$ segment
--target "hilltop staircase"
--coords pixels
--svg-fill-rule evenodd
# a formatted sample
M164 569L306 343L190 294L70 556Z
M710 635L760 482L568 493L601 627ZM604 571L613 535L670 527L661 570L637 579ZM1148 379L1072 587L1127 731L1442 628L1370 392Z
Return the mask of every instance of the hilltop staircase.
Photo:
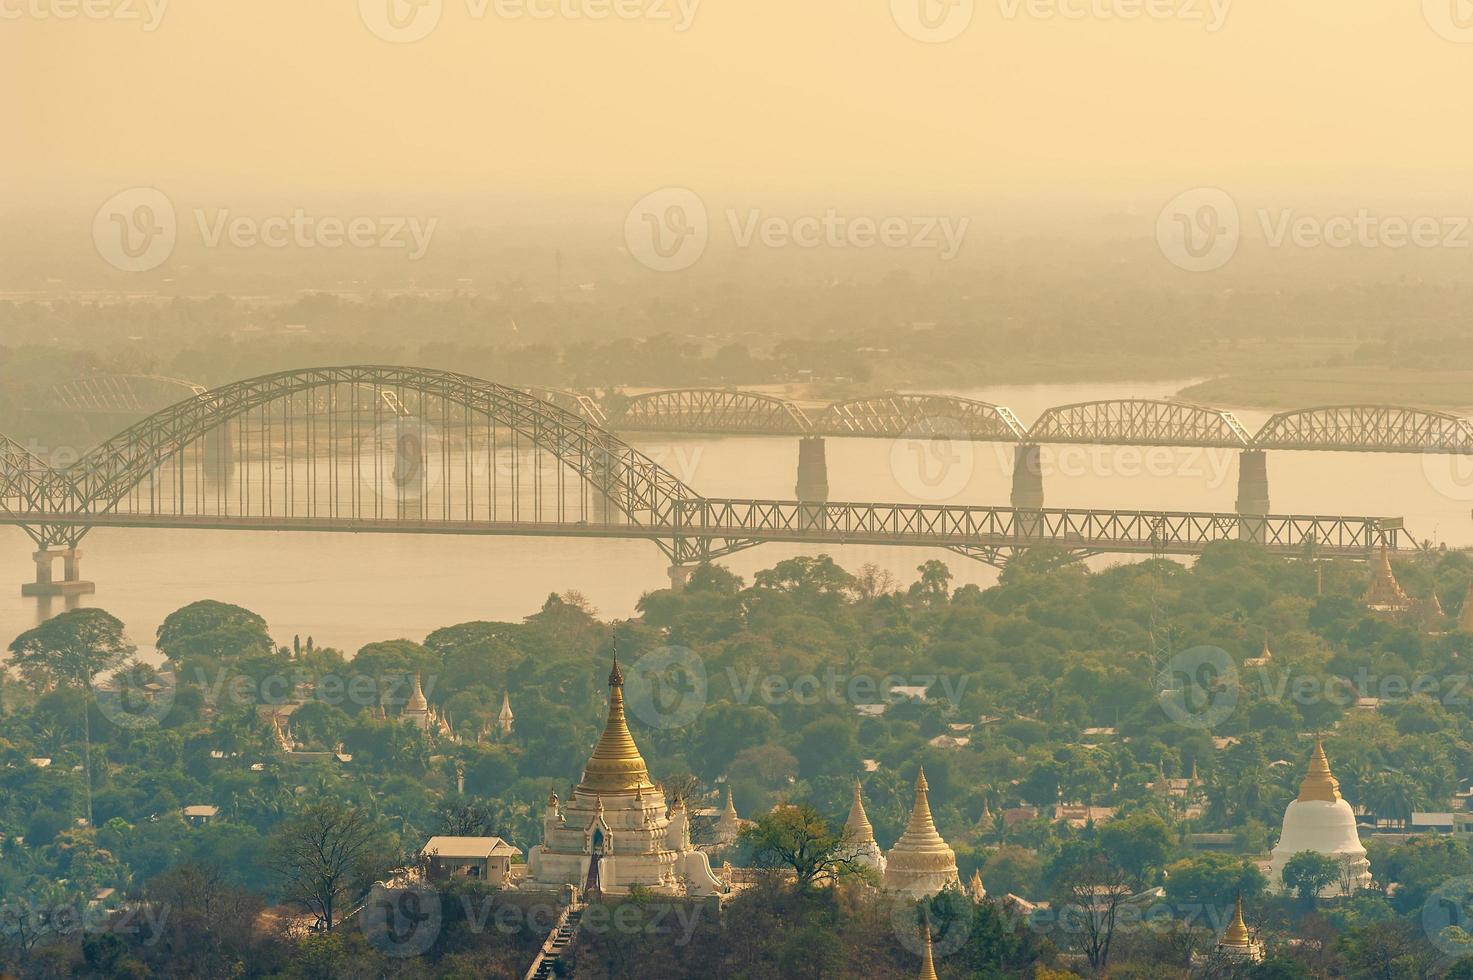
M566 907L525 975L523 980L548 980L557 976L556 969L562 958L574 945L582 915L587 905L577 902Z

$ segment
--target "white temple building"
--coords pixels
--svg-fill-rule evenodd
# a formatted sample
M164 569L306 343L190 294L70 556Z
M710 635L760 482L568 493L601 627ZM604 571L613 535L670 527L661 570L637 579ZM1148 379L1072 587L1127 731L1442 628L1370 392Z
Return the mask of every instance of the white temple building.
M1372 880L1365 850L1359 840L1355 816L1351 805L1340 796L1338 781L1332 775L1321 741L1317 739L1312 757L1298 796L1287 808L1279 841L1272 851L1269 875L1271 886L1283 890L1283 868L1295 854L1306 851L1321 853L1335 859L1343 869L1342 881L1333 882L1322 890L1321 897L1332 897L1341 893L1347 883L1351 891L1371 886Z
M868 819L863 804L860 780L856 776L853 786L853 798L849 815L843 830L847 836L846 855L881 875L885 873L886 863L884 855L875 838L873 828Z
M721 889L705 854L691 846L688 812L681 801L667 808L662 790L651 782L646 765L630 733L624 711L622 674L616 656L609 679L610 701L606 726L583 772L583 778L563 805L554 794L550 795L543 821L543 842L533 847L528 856L528 876L523 889L577 887L587 895L626 894L633 884L664 894L712 895Z
M928 802L928 785L922 768L918 773L915 789L915 802L907 827L900 838L887 854L883 890L903 894L916 900L934 895L949 887L960 889L961 885L954 851L949 847L936 830Z

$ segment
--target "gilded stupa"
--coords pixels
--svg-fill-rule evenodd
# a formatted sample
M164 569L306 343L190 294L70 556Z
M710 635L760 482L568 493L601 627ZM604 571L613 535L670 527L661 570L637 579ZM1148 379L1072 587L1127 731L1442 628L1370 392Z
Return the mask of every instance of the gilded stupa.
M651 781L648 770L628 727L622 690L624 679L615 654L609 680L610 698L606 725L584 769L582 778L564 804L551 794L543 819L543 842L529 850L526 889L574 887L605 894L625 894L635 884L665 894L710 895L721 889L705 854L691 846L688 812L680 802L669 808L662 790Z
M1236 900L1233 918L1216 946L1217 953L1226 958L1254 963L1261 962L1265 956L1265 945L1250 933L1243 916L1242 898L1240 893Z
M1384 544L1380 549L1378 563L1371 583L1362 600L1370 610L1385 613L1403 613L1412 608L1413 601L1402 588L1396 579L1390 563L1388 550Z
M1333 776L1321 741L1317 739L1307 772L1297 797L1287 808L1279 841L1272 852L1270 866L1270 884L1283 889L1283 868L1296 853L1311 851L1329 856L1344 868L1344 878L1352 890L1371 886L1372 880L1365 850L1359 840L1353 808L1340 795L1338 782ZM1341 893L1342 885L1338 879L1321 892L1324 898Z
M856 777L853 784L853 796L850 813L844 827L844 831L847 838L847 852L853 859L883 875L886 867L886 859L875 838L873 830L864 808L860 780Z
M934 965L932 939L929 926L925 925L922 929L923 939L922 964L919 980L938 980Z
M929 806L928 795L929 788L922 768L919 772L915 786L915 801L907 827L900 838L887 854L884 881L885 890L904 894L914 900L934 895L948 887L961 888L955 854L937 832Z

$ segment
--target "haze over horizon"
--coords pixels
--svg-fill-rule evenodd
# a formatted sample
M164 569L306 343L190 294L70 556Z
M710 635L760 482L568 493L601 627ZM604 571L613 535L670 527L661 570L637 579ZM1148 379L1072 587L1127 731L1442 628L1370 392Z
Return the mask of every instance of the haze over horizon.
M0 79L25 97L8 105L8 130L25 154L7 154L2 201L10 208L93 207L124 186L157 186L188 198L314 203L347 200L460 202L469 212L585 215L670 185L722 199L984 202L1097 215L1153 206L1186 187L1215 186L1291 204L1335 198L1368 206L1465 199L1463 168L1473 141L1458 120L1473 52L1450 13L1439 31L1439 5L1256 5L1188 0L1152 4L1164 16L1124 20L1135 0L940 6L933 16L972 13L953 40L926 44L902 30L905 4L868 3L844 15L774 1L632 4L637 17L590 20L598 0L567 0L551 18L534 18L522 4L437 3L423 9L388 0L411 25L420 9L439 10L432 30L410 44L385 41L375 0L315 6L272 0L237 5L103 4L119 16L101 20L36 17L46 0L6 5Z

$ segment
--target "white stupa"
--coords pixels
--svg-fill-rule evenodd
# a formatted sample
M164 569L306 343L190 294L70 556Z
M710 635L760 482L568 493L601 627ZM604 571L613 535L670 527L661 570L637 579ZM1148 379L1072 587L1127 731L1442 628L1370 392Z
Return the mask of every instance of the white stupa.
M1340 795L1338 781L1333 777L1321 742L1317 739L1306 777L1301 784L1299 795L1287 808L1279 841L1271 854L1270 879L1272 886L1283 890L1283 868L1295 854L1306 851L1321 853L1334 859L1345 868L1344 877L1354 889L1369 887L1372 881L1365 850L1359 840L1353 808ZM1322 897L1332 897L1341 893L1343 883L1336 881L1321 891Z

